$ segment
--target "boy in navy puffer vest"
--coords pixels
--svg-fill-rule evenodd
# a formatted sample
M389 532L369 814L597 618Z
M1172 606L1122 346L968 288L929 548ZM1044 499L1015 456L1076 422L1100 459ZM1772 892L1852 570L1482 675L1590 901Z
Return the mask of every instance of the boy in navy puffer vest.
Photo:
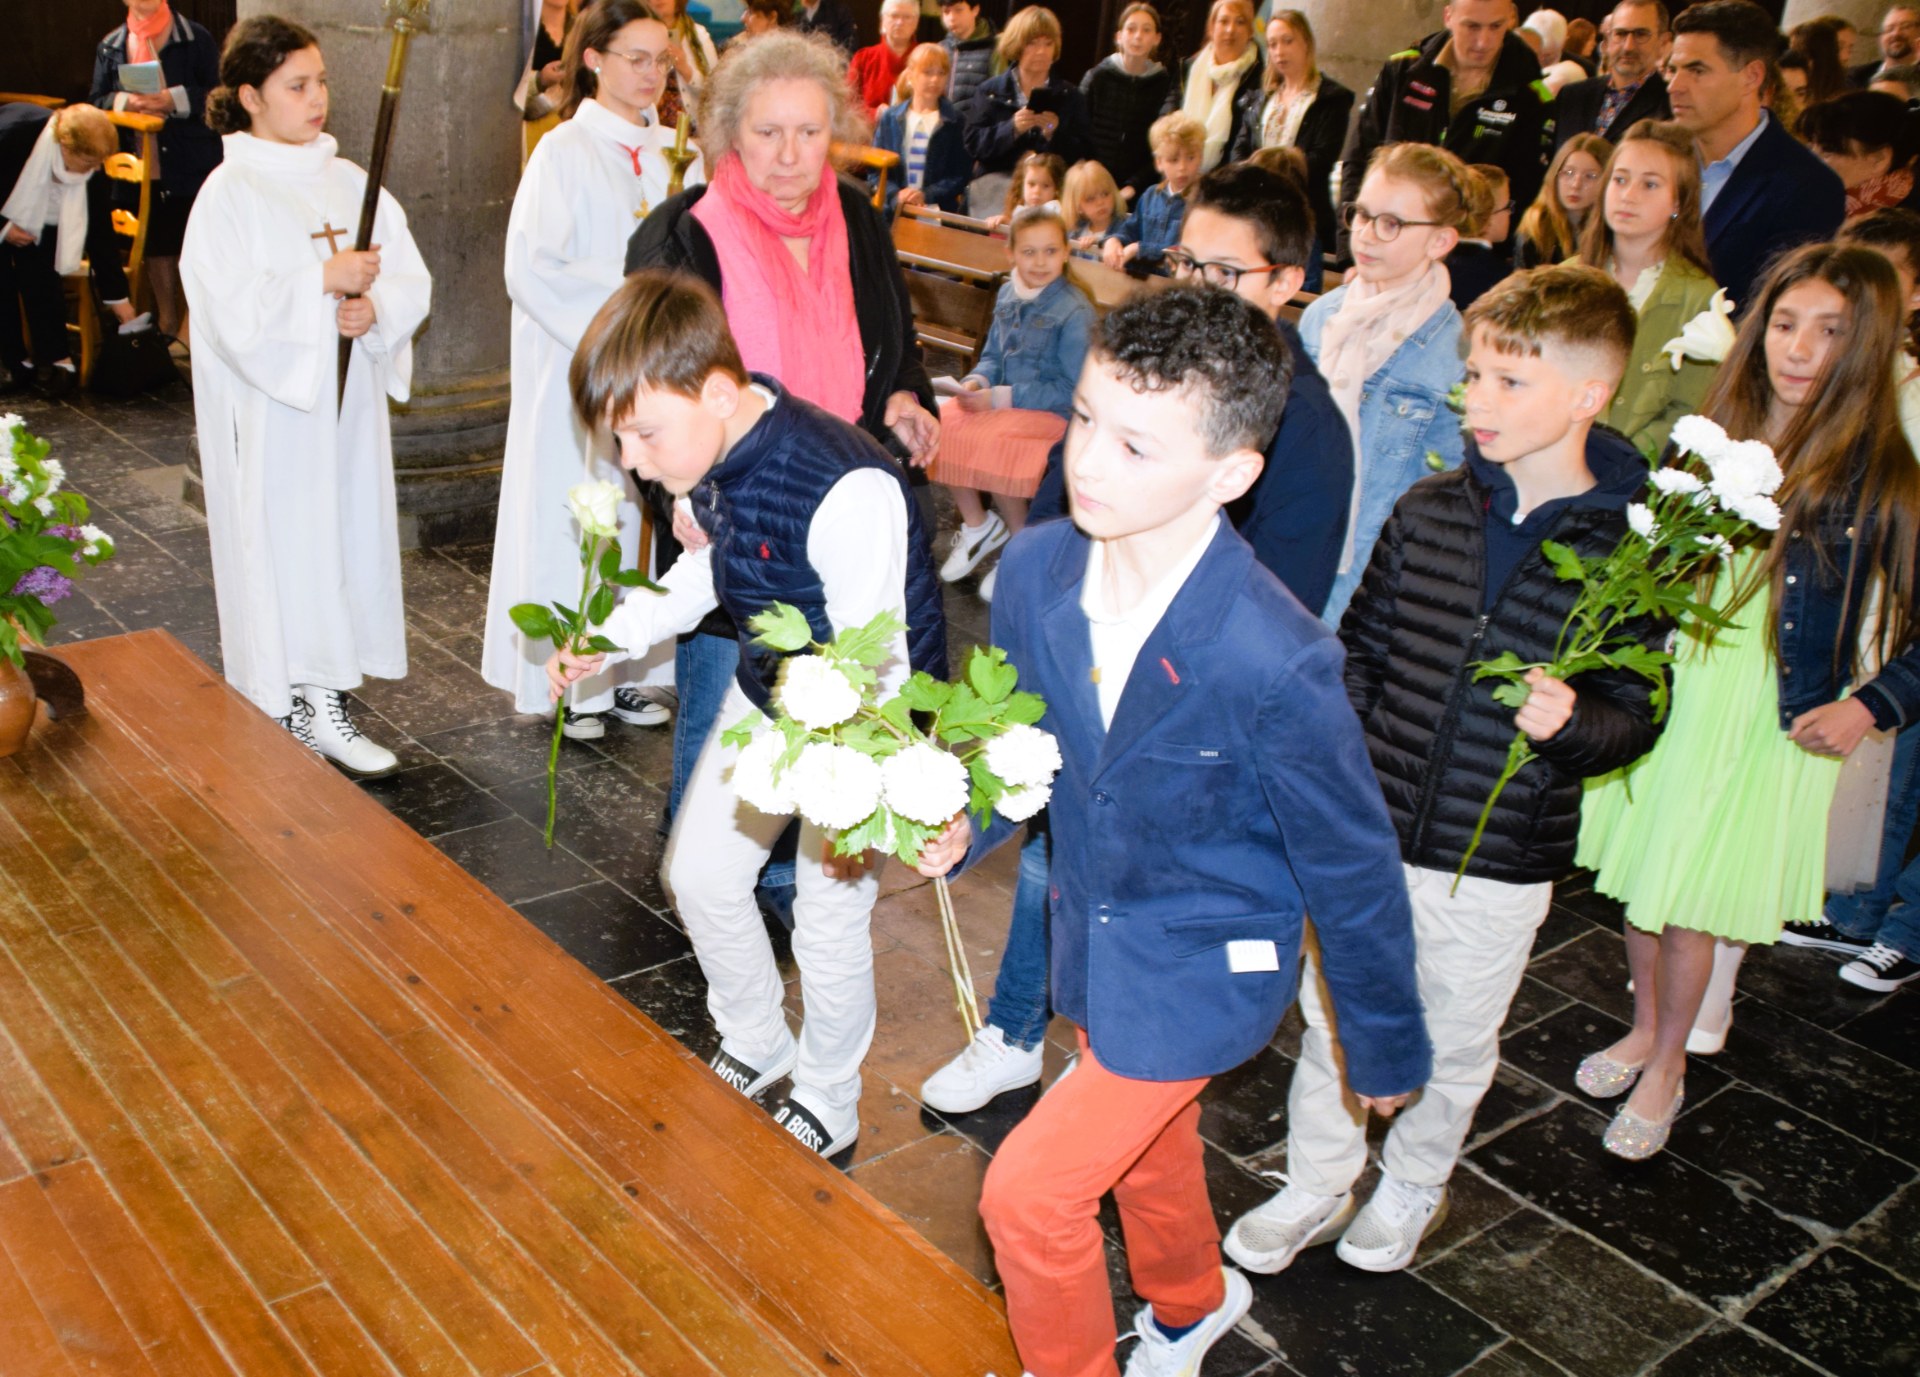
M1551 539L1590 559L1612 553L1628 530L1627 507L1646 484L1646 463L1622 436L1594 425L1619 385L1633 341L1636 317L1624 291L1599 269L1566 264L1514 275L1479 299L1467 315L1466 464L1416 483L1395 505L1341 626L1347 688L1397 833L1412 910L1417 977L1433 1047L1433 1075L1386 1137L1379 1188L1355 1218L1352 1189L1367 1162L1366 1111L1343 1092L1328 1004L1310 954L1300 1000L1307 1025L1288 1100L1288 1186L1234 1224L1225 1251L1246 1268L1269 1273L1284 1269L1302 1248L1338 1238L1340 1260L1370 1272L1403 1269L1445 1216L1447 1182L1498 1063L1498 1037L1556 881L1572 869L1583 778L1623 767L1651 749L1656 736L1649 680L1623 670L1597 670L1560 681L1535 668L1528 674L1529 696L1517 713L1494 699L1495 680L1475 680L1474 664L1512 650L1524 664L1547 664L1582 584L1559 578L1541 549ZM1518 729L1538 756L1508 783L1456 888L1455 876ZM1660 648L1666 631L1648 619L1627 629L1650 648Z
M612 426L623 467L687 500L710 543L682 555L661 579L665 594L637 591L624 599L600 629L629 654L693 628L718 605L741 627L776 600L800 608L821 643L888 610L908 624L878 673L889 692L915 670L946 676L945 623L927 536L901 470L869 436L745 369L714 291L686 275L644 270L629 277L588 326L570 377L578 413L588 427ZM855 859L829 858L824 834L803 824L797 867L793 949L801 974L806 1015L797 1041L783 1017L783 984L753 894L755 879L788 819L743 807L730 777L737 751L713 735L702 752L673 823L663 873L709 984L708 1006L723 1040L711 1064L718 1075L751 1097L791 1072L793 1091L774 1116L797 1140L829 1157L850 1146L857 1134L860 1068L876 1024L869 917L877 875ZM741 665L719 720L728 726L771 699L782 660L742 631ZM556 698L575 679L597 671L602 658L554 654L547 667Z

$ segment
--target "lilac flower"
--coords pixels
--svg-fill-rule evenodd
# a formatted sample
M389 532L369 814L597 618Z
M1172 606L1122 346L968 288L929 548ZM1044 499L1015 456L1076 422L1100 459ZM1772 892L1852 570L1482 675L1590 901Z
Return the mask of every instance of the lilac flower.
M24 574L12 588L10 595L16 597L29 596L36 597L44 604L50 605L63 599L75 591L72 581L49 566L40 566Z

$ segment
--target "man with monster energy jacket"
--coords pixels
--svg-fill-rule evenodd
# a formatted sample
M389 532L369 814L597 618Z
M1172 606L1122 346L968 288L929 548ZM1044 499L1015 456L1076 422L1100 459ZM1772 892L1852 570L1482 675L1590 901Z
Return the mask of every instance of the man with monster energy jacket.
M1512 0L1452 0L1443 10L1444 29L1388 59L1363 104L1343 157L1340 196L1342 217L1354 200L1375 148L1391 142L1416 142L1442 146L1469 163L1496 164L1508 172L1514 205L1529 205L1539 190L1553 146L1553 96L1542 80L1538 57L1513 34L1516 16ZM1344 257L1347 237L1343 229L1339 246Z

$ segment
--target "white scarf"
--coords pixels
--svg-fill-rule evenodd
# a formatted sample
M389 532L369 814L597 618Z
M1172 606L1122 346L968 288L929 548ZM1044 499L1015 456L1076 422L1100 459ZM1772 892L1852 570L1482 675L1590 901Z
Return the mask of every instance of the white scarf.
M36 243L44 226L58 222L55 268L62 277L78 272L83 261L88 222L86 184L90 174L78 174L68 171L56 140L55 119L48 118L8 198L0 208L0 218L34 235Z
M1240 57L1226 64L1215 64L1210 60L1211 45L1195 57L1189 68L1182 108L1183 112L1201 122L1207 129L1202 163L1203 170L1210 170L1219 163L1231 134L1233 100L1240 80L1258 58L1257 45L1250 44Z
M1355 526L1360 510L1365 468L1359 413L1364 384L1450 297L1450 276L1443 264L1432 262L1425 273L1405 285L1385 292L1358 278L1346 285L1338 309L1324 322L1317 363L1352 434L1354 460L1354 479L1348 525L1338 572L1349 572L1355 556Z

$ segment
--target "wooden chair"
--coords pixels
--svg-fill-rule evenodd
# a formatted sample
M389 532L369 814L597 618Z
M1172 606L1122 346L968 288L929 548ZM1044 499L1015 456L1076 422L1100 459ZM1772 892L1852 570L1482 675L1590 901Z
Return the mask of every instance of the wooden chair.
M108 118L119 127L133 130L138 138L139 154L115 153L108 158L101 173L111 180L138 186L136 211L112 210L114 232L129 241L125 269L129 287L129 298L137 313L145 302L144 256L153 195L152 171L157 161L157 135L165 122L160 117L108 111ZM64 279L70 314L68 330L78 343L77 363L82 385L89 383L99 350L99 305L94 292L89 265L84 264L80 272Z
M33 104L49 109L61 109L68 103L62 98L26 93L4 92L0 90L0 104L15 103L26 103Z
M1303 316L1305 309L1319 299L1317 294L1303 292L1298 293L1280 308L1279 313L1281 318L1297 326Z
M931 206L915 205L901 208L900 214L951 228L989 236L995 231L984 219L943 211Z
M857 176L878 173L872 200L875 210L884 210L887 199L887 184L890 171L900 165L901 159L897 153L875 147L834 141L830 147L830 157L837 168Z
M911 299L917 338L923 346L957 356L968 370L977 364L991 325L997 294L997 284L964 280L902 264L901 272Z

